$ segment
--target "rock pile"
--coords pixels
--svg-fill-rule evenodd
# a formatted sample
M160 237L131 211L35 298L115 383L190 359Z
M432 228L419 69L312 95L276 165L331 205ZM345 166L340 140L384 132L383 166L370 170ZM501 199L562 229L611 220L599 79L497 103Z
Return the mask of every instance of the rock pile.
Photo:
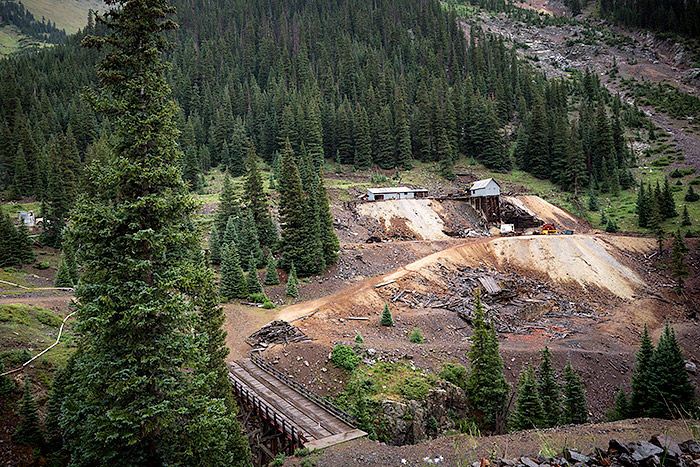
M267 324L257 331L249 336L246 342L253 347L253 351L258 350L264 350L270 344L281 344L285 345L292 342L297 342L310 341L311 339L307 336L298 328L283 320L278 320Z
M648 442L644 441L625 443L611 438L607 452L596 448L594 452L586 455L572 449L568 449L553 457L538 456L534 457L525 456L518 458L499 458L491 461L483 459L474 463L472 467L513 467L517 466L534 467L577 467L590 466L613 467L617 466L628 467L648 467L657 466L680 467L696 467L700 465L700 445L694 439L679 444L663 435L655 435Z

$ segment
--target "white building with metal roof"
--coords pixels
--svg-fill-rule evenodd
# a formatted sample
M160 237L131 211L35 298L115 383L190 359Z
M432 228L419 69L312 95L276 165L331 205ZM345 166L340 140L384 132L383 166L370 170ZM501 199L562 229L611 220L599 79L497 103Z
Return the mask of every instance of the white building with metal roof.
M398 199L403 199L426 198L428 193L428 189L420 188L396 187L390 187L386 188L367 188L367 199L371 201Z
M489 179L480 180L474 183L470 189L472 197L489 196L500 196L500 185L495 181L491 178L487 178Z

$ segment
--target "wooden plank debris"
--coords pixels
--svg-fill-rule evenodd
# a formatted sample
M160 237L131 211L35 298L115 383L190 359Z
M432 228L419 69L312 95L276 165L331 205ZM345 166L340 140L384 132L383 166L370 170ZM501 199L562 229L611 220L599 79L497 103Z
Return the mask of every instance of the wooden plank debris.
M379 288L393 283L397 281L395 280L390 280L378 284L373 287L375 288Z
M490 294L499 294L502 290L501 288L492 276L483 276L478 278L479 281L486 291Z

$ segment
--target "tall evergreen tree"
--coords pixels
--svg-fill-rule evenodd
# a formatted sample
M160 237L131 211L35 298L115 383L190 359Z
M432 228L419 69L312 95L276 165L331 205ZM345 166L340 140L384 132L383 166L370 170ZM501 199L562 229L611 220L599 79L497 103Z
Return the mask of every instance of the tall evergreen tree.
M607 421L615 421L622 420L628 418L630 412L629 407L629 401L626 393L622 386L620 386L616 395L613 408L607 413Z
M631 383L632 392L629 403L630 413L644 415L650 406L652 397L652 391L650 385L649 370L650 372L650 363L655 350L653 343L649 335L647 326L645 323L640 343L639 350L637 351L635 368L632 376Z
M340 244L333 226L334 219L330 209L330 205L328 196L323 179L319 177L316 193L318 200L319 223L320 233L319 233L322 246L325 265L328 267L336 263L339 257Z
M517 396L515 411L510 421L510 426L513 431L521 430L539 427L542 423L543 415L543 409L540 398L538 394L537 383L535 376L535 371L531 364L523 366L518 384L518 398Z
M220 233L224 233L226 231L227 223L230 217L235 215L237 208L239 204L236 198L235 192L231 178L228 172L224 172L222 191L220 195L220 202L215 217L215 223Z
M164 0L108 0L113 8L97 20L107 31L106 35L85 37L84 45L108 49L98 71L102 86L100 98L94 100L100 109L114 114L116 141L112 157L88 183L72 218L75 240L82 259L83 275L76 293L78 305L79 352L69 381L61 421L68 455L84 464L119 464L142 465L179 464L248 465L248 450L241 450L241 433L234 409L213 391L216 373L200 365L207 357L202 338L191 330L205 319L196 297L213 294L213 283L202 279L206 274L196 230L190 227L196 204L187 193L178 167L177 132L172 120L176 110L165 81L166 64L160 58L168 44L163 34L176 25L165 17L173 11Z
M369 122L367 113L364 107L360 107L355 113L356 120L355 125L355 142L354 165L355 169L360 170L365 170L370 168L372 163L372 148Z
M648 416L660 418L691 417L696 413L698 407L694 388L685 369L685 361L673 329L666 320L664 330L653 353L649 362L649 384L652 388L648 408Z
M256 229L261 246L274 250L277 244L278 236L270 215L267 195L264 192L262 179L258 166L258 158L252 139L249 144L247 157L246 159L247 173L244 185L244 195L254 219Z
M234 242L223 246L222 251L220 290L220 295L226 299L235 298L244 299L248 297L249 293L245 276L236 247Z
M542 406L542 411L541 426L547 428L555 426L559 423L561 412L561 390L555 374L551 359L551 353L547 345L540 353L540 364L537 370L537 390Z
M38 406L35 400L32 392L30 380L26 376L24 386L22 404L19 409L18 413L20 420L19 425L12 435L13 442L20 445L24 445L40 447L44 444L44 436L40 426L39 413Z
M269 254L267 259L265 275L263 281L265 285L279 285L280 283L279 275L276 268L276 262L273 256Z
M583 385L580 376L573 368L570 361L568 361L564 371L564 409L562 415L562 419L565 424L581 424L588 422L588 412Z
M220 264L221 260L221 243L218 229L215 224L210 233L208 242L209 248L209 261L213 264Z
M249 260L248 267L248 273L246 279L247 288L250 295L255 294L264 293L263 289L258 277L257 270L256 261L252 255Z
M473 334L470 338L471 344L468 354L471 366L468 377L466 391L469 404L486 426L495 428L497 432L503 429L502 423L505 417L506 401L510 388L510 384L506 381L503 371L503 362L499 350L499 343L495 331L491 325L485 321L485 315L481 302L479 289L477 288L474 307Z

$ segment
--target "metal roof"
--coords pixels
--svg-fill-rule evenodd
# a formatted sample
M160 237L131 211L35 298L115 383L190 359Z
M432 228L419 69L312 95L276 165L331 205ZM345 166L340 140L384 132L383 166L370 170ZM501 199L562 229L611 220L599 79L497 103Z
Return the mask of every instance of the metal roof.
M368 192L375 194L398 193L423 192L427 192L429 190L422 188L395 187L389 187L385 188L368 188Z
M499 184L492 179L493 178L487 178L489 179L480 180L476 182L472 185L471 190L481 189L486 187L489 183L493 181L498 185Z

